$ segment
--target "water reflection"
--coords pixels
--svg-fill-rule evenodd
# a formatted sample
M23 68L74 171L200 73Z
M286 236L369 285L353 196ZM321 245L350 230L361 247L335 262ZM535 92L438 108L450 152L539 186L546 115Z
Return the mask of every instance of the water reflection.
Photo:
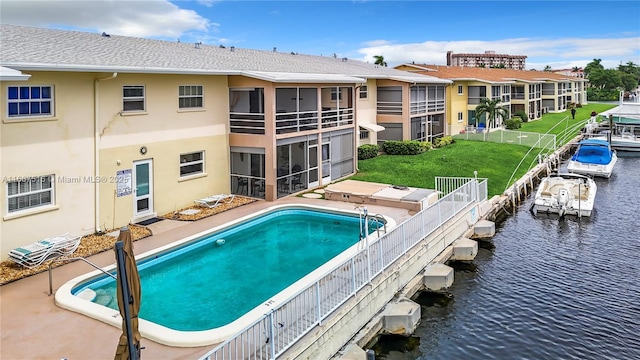
M384 352L385 345L380 344L378 357L391 360L413 359L640 359L640 262L636 259L640 252L640 238L637 227L640 198L640 159L639 155L619 154L619 162L611 179L596 179L598 187L595 210L590 218L565 217L532 215L528 210L532 198L520 206L513 215L496 226L497 234L492 240L494 247L481 246L474 262L475 269L455 264L455 282L448 292L452 299L428 298L423 294L416 299L421 305L422 320L413 336L419 338L417 349L397 344L394 350Z

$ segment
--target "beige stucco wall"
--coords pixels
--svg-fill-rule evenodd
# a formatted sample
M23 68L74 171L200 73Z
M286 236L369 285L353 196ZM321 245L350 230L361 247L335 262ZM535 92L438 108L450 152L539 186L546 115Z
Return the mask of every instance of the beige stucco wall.
M114 178L119 170L133 169L133 161L152 159L152 181L153 211L159 215L163 215L194 204L194 200L211 195L230 192L229 183L228 143L225 133L215 136L197 137L150 143L146 144L147 152L144 156L139 151L140 146L136 144L101 150L100 155L101 161L100 172L102 177L106 178L107 182L100 185L100 229L109 230L126 224L134 220L134 194L116 197L116 183L109 180ZM205 151L205 174L181 178L179 172L179 154Z
M0 196L0 206L2 217L0 221L1 259L6 259L9 250L44 238L63 233L85 234L93 232L93 185L88 182L70 182L63 179L90 176L93 172L93 84L94 74L79 74L24 71L32 76L27 82L1 82L0 87L1 107L0 144L2 149L0 159L0 174L3 180ZM54 116L36 120L25 121L7 118L6 90L8 85L52 85L54 89ZM6 182L13 179L51 174L61 181L54 184L54 205L36 208L9 214L7 206L7 189Z
M6 182L0 192L2 219L0 223L1 247L0 257L5 260L10 249L65 232L83 235L92 233L96 230L94 148L94 90L98 91L99 173L102 179L98 186L99 200L98 227L102 230L116 228L129 223L133 216L133 195L114 198L116 185L114 180L118 170L132 169L134 160L153 159L154 211L161 215L192 204L193 200L212 194L229 192L228 89L226 76L159 75L147 74L119 74L110 80L111 73L34 72L24 71L32 76L28 82L1 82L0 95L5 99L8 85L54 85L54 117L28 121L7 119L6 100L2 101L0 136L1 141L0 164L0 176L6 181L17 178L54 174L56 178L53 206L44 206L8 215ZM146 112L134 114L122 114L122 85L145 85ZM184 180L179 178L179 154L205 151L205 174ZM204 85L204 108L196 110L178 110L178 89L179 85ZM147 146L148 152L144 156L140 152L140 146ZM94 79L105 79L96 85Z
M100 175L108 180L99 187L100 200L99 215L101 230L116 228L138 219L134 217L134 194L115 197L116 184L108 179L114 179L118 170L133 169L133 161L152 159L153 203L153 213L161 215L192 205L194 200L210 195L230 192L228 124L228 89L226 76L153 75L137 74L120 74L114 79L100 82L99 124L100 132ZM146 111L138 113L122 113L122 89L123 85L145 85ZM182 180L179 175L179 154L205 151L205 174ZM178 105L178 89L179 85L202 85L204 89L204 107L196 110L179 110ZM139 152L142 146L146 147L147 154Z
M376 120L377 106L377 89L375 80L368 80L366 84L368 95L366 99L360 99L359 92L357 89L355 93L356 103L356 120L357 124L377 124ZM368 139L360 140L359 138L360 128L358 126L356 136L358 146L365 144L377 144L377 133L370 131Z

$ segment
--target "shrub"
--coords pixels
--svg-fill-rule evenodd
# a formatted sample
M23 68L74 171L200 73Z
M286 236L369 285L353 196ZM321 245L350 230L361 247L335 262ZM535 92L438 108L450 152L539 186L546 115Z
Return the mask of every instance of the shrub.
M424 141L425 142L420 142L420 144L422 152L425 152L430 150L433 146L434 145L430 142Z
M515 116L505 121L505 125L506 129L511 130L519 129L521 127L522 121L519 117Z
M419 141L411 140L401 141L393 140L389 140L382 143L382 148L384 152L390 155L415 155L419 154L423 152L423 147Z
M521 122L525 122L524 123L528 122L528 116L525 110L519 110L513 113L513 118L517 118L516 117L520 118Z
M454 142L454 140L452 136L446 136L444 137L435 139L434 146L435 148L439 148L445 146L446 146Z
M365 144L358 147L358 160L363 160L373 158L377 156L380 150L380 146L375 144Z

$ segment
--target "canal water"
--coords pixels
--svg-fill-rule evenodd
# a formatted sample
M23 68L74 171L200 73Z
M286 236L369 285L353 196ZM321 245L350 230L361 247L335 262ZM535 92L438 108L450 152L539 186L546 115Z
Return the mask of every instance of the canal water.
M640 359L640 156L620 153L620 157L611 179L596 179L598 187L594 212L590 218L567 217L563 219L550 215L534 215L528 211L532 197L516 209L515 213L496 226L496 234L489 245L482 247L473 263L456 265L455 280L446 297L422 294L416 300L421 304L422 320L412 338L384 338L375 345L376 359L400 360L417 359Z

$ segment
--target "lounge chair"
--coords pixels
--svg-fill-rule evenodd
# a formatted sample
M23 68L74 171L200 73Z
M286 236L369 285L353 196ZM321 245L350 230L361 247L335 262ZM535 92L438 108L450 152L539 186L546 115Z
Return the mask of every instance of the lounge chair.
M227 204L232 202L234 198L234 195L224 194L220 194L214 195L204 198L200 199L194 201L197 205L210 208L214 208L222 204Z
M40 265L48 260L64 256L70 255L76 250L80 243L81 237L68 233L48 238L20 247L10 250L9 255L10 260L25 267L32 268Z

